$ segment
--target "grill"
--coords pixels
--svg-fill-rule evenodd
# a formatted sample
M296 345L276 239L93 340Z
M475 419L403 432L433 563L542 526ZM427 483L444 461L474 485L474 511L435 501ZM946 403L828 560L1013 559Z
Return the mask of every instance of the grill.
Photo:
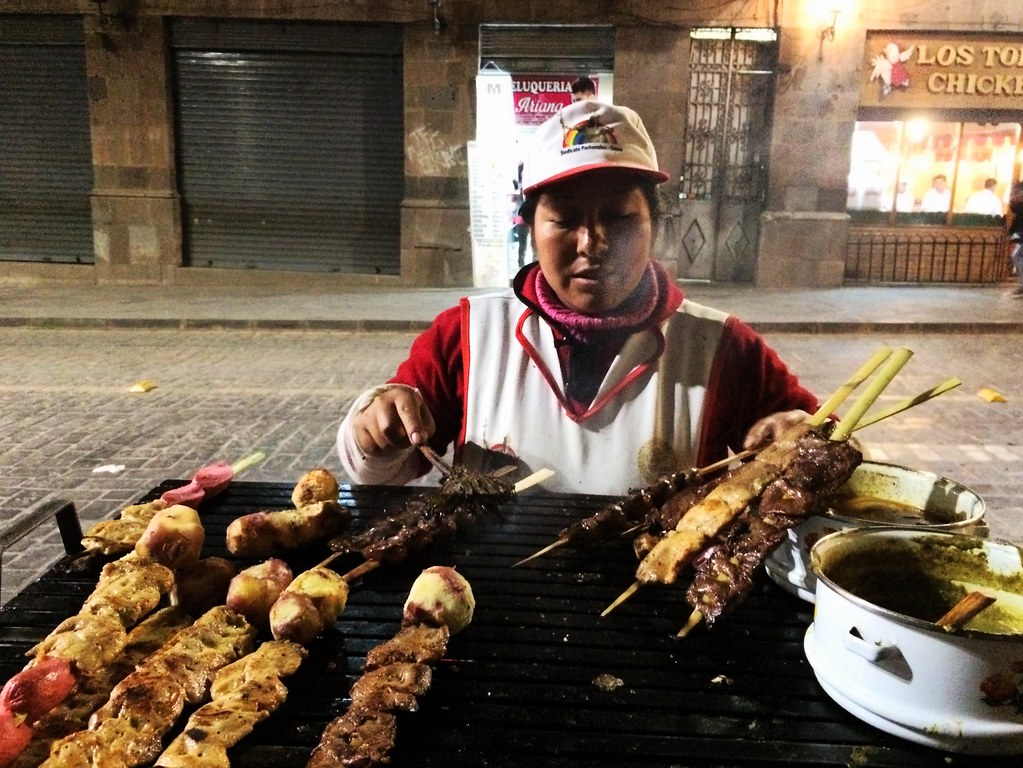
M453 564L471 583L478 603L473 624L452 640L417 713L400 714L393 767L465 766L507 768L621 766L941 766L970 764L969 757L950 755L893 738L851 717L824 695L803 655L802 640L812 618L810 607L764 580L754 594L710 631L700 627L683 640L674 637L689 613L678 588L645 589L604 619L599 614L633 579L635 563L629 541L617 540L597 550L563 548L517 569L509 566L555 539L563 526L606 505L607 497L527 493L489 521L396 567L378 569L353 586L346 609L332 631L316 641L300 671L287 680L288 702L230 754L237 768L303 766L327 722L347 706L347 693L369 648L395 634L408 588L423 566ZM23 666L22 654L78 608L96 583L98 563L83 571L67 557L0 610L0 674L5 681ZM226 555L223 544L227 524L240 514L290 506L291 484L234 482L224 494L202 506L209 555ZM422 488L342 487L341 502L351 507L356 523L396 508ZM296 573L327 556L325 547L288 559ZM1018 758L985 758L985 766L1018 765ZM598 686L594 681L603 674L621 680L620 687ZM150 500L181 481L167 481L142 498ZM338 571L356 564L339 560Z

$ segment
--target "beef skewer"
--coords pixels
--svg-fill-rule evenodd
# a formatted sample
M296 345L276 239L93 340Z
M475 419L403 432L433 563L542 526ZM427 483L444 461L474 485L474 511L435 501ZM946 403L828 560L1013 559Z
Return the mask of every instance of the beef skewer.
M782 475L786 466L795 457L797 440L806 432L820 428L837 405L862 381L883 361L887 360L875 379L850 410L845 427L850 430L912 355L912 351L903 348L893 355L883 348L805 422L787 430L779 439L761 451L751 462L740 467L727 483L722 483L686 513L674 530L658 542L642 560L636 572L636 581L603 611L602 615L606 615L632 595L644 584L672 584L681 573L713 539L727 529L760 494L767 485Z
M447 539L473 526L484 516L499 514L499 505L513 499L521 491L548 478L552 474L550 470L540 470L513 485L496 474L478 474L458 465L453 467L438 489L410 500L400 512L380 518L359 533L334 538L328 544L335 553L319 564L324 565L345 554L360 552L365 561L342 577L346 581L351 581L384 564L398 563L433 543Z
M765 490L756 506L747 511L723 537L721 543L710 547L695 563L695 577L687 592L686 598L693 611L678 636L684 636L703 619L710 626L721 614L743 598L753 586L752 576L767 555L783 542L789 528L799 524L809 515L822 513L830 496L849 478L862 459L862 454L847 441L825 440L807 435L801 442L799 454L782 476ZM953 377L917 395L905 399L867 418L861 418L853 431L857 431L959 386L962 382Z
M307 763L307 768L333 768L341 766L360 766L364 768L388 764L397 734L397 713L417 711L419 698L429 691L433 677L432 668L446 653L449 637L464 629L471 622L475 601L469 583L451 567L435 566L423 571L413 584L403 608L401 627L394 637L375 647L368 653L360 676L351 687L349 705L345 712L332 720L325 728Z
M810 515L822 511L828 498L849 478L862 459L860 451L847 441L832 441L812 431L803 435L798 441L796 455L786 467L782 475L765 488L756 505L752 505L721 538L720 542L707 549L694 563L695 574L685 597L694 613L683 629L681 636L702 619L710 626L725 611L742 599L753 588L753 576L767 555L783 541L789 529Z
M756 454L755 450L748 450L698 469L690 469L673 473L662 478L654 484L633 492L625 498L607 505L591 516L575 522L561 531L557 540L513 565L517 567L565 545L587 545L617 533L648 526L650 516L682 491L694 487L701 478L711 475L737 461L741 462Z

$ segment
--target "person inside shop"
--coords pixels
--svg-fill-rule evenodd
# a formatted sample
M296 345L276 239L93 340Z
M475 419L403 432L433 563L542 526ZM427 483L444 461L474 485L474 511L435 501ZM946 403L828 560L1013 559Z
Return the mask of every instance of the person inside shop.
M582 76L571 83L572 102L576 102L584 100L592 100L596 98L596 85L592 79L586 76Z
M1014 268L1016 277L1019 284L1010 294L1013 298L1023 298L1023 181L1018 181L1011 186L1008 204L1007 220L1008 238L1010 245L1010 258Z
M993 178L987 178L982 189L971 194L964 205L963 213L999 217L1003 216L1003 204L995 190L997 185L997 180Z
M942 174L938 174L932 178L932 185L923 196L921 203L921 210L925 212L936 213L943 213L948 211L951 206L951 190L948 186L946 176Z
M916 201L912 191L909 188L908 182L904 181L900 181L898 185L895 204L896 211L900 213L912 212L916 204Z
M509 289L463 298L458 305L442 312L414 342L409 355L388 383L359 395L338 429L337 446L343 467L355 483L405 484L428 472L431 465L416 447L427 445L478 472L493 469L496 462L514 462L523 476L545 467L556 474L544 484L549 491L624 494L679 468L701 467L739 451L766 444L817 407L817 401L760 336L738 318L691 301L652 255L658 208L657 186L670 177L658 167L655 149L639 116L627 107L584 101L568 105L538 128L524 164L522 217L529 223L536 262L518 271Z

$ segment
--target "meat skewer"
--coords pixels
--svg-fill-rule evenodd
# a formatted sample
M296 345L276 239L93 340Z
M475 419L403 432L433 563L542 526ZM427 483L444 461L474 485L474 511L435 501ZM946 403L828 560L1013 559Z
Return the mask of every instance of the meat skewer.
M820 428L832 411L853 389L851 382L864 380L870 374L863 372L872 366L876 368L879 360L887 360L872 383L851 408L846 426L845 436L913 354L909 349L900 349L893 355L882 349L807 421L786 431L779 440L765 448L749 463L740 467L727 483L722 483L686 513L674 530L658 542L642 560L636 572L636 581L601 613L606 615L636 592L642 585L656 583L669 584L674 582L680 574L713 539L724 531L760 494L766 486L781 476L788 463L795 457L797 440L806 432Z
M811 431L799 438L796 455L781 476L766 487L755 505L751 506L720 539L694 562L695 573L685 598L692 608L709 625L753 588L753 575L766 556L784 540L787 530L812 514L823 510L827 499L849 478L862 459L860 451L847 441L833 441ZM685 630L691 629L701 619L691 616Z
M694 579L687 592L687 602L694 609L678 636L685 636L703 619L710 625L722 613L744 597L753 586L752 575L767 555L783 541L788 529L802 522L806 516L822 512L828 498L850 477L863 456L847 441L825 440L808 436L800 447L799 454L782 476L765 490L756 506L747 511L726 534L720 544L713 546L696 561ZM869 418L861 418L853 432L959 386L960 380L952 378L915 396L905 399Z
M345 554L359 552L365 561L341 578L350 582L382 565L400 562L431 544L448 538L475 525L478 520L487 515L497 514L499 505L513 499L521 490L550 476L549 470L541 470L513 485L502 477L472 472L457 464L443 480L439 488L408 501L400 512L380 518L359 533L332 539L328 544L335 553L319 564L324 565Z
M586 545L616 533L623 533L632 528L647 527L651 515L685 489L694 487L699 479L713 474L735 462L740 462L754 455L756 451L748 450L698 469L690 469L665 476L656 483L634 492L624 499L612 503L590 516L572 524L561 531L557 540L511 566L517 567L540 557L560 547L570 544Z
M243 617L223 605L213 609L174 636L167 644L146 659L114 687L107 702L92 714L88 728L65 736L54 743L49 758L42 764L45 768L113 765L138 766L149 762L161 752L161 738L170 729L181 713L186 702L199 703L217 671L250 651L256 631Z
M351 700L348 709L327 725L307 764L307 768L335 768L339 766L358 766L369 768L389 763L397 732L396 713L417 711L419 698L429 690L433 680L432 665L444 657L450 635L460 632L471 622L475 603L470 584L451 567L435 566L423 571L413 584L403 608L401 628L394 637L370 650L360 675L351 688Z
M270 717L286 699L288 691L280 679L296 672L306 655L306 649L292 641L271 640L261 644L256 650L225 666L216 673L210 687L211 700L192 713L183 730L158 757L154 764L158 768L195 768L200 765L230 768L227 750L248 735L258 723Z

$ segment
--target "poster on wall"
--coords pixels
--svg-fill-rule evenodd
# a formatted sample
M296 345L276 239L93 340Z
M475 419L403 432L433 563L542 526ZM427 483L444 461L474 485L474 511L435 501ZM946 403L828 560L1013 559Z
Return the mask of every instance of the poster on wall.
M511 75L514 98L515 121L518 126L534 128L559 111L563 107L572 102L572 85L580 75L561 75L546 73L516 73ZM611 83L611 76L604 74L589 75L595 86L595 100L612 102Z

